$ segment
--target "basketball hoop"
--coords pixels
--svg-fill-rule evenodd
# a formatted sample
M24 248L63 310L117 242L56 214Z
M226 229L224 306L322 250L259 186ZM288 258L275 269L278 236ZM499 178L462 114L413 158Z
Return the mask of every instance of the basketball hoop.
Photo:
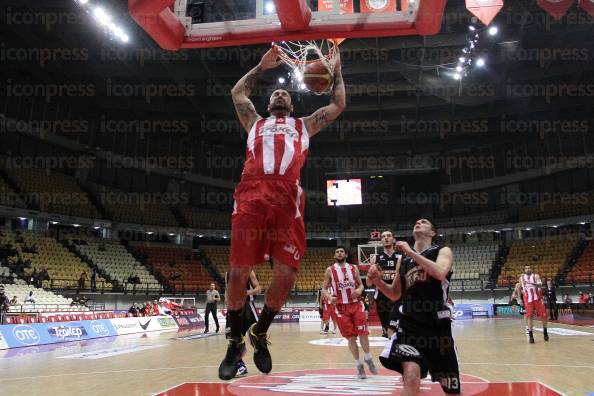
M333 77L334 75L334 67L339 54L338 46L345 39L322 39L320 40L296 41L285 41L273 43L273 47L277 48L280 59L293 70L298 80L302 78L305 68L309 65L321 61ZM324 93L332 90L332 83L328 88ZM323 94L321 93L313 92L317 94Z

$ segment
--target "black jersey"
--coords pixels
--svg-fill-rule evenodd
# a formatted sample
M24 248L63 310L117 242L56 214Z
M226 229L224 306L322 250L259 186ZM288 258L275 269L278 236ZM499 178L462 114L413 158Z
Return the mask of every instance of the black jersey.
M401 255L395 252L390 255L384 252L378 254L376 260L377 265L379 266L383 273L382 279L385 283L391 284L395 276L397 263ZM375 294L375 299L388 299L381 291L377 290Z
M409 318L421 324L432 325L440 324L444 320L451 320L452 307L447 303L449 288L449 281L453 272L449 273L444 281L439 281L431 276L419 265L411 258L411 257L403 256L400 271L401 285L402 289L400 310L402 318ZM433 245L419 254L432 261L436 261L438 256L439 252L443 247L438 245Z
M251 290L255 288L251 281L251 277L248 277L248 279L246 285L246 290ZM246 303L252 302L255 301L255 296L253 295L249 295L247 296L246 297ZM229 279L229 272L226 272L225 275L225 283L227 286ZM257 274L256 277L257 279Z

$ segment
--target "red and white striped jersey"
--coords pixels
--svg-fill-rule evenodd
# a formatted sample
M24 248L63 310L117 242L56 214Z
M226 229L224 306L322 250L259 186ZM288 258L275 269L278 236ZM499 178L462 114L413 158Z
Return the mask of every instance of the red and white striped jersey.
M290 117L279 117L271 116L264 119L259 119L253 126L248 135L246 153L246 160L242 176L242 180L253 178L265 178L270 175L285 179L291 182L299 182L301 169L305 163L309 147L309 136L305 125L302 119Z
M337 262L331 268L331 272L332 286L334 291L334 295L337 299L335 304L347 304L357 302L359 298L352 298L353 294L356 288L355 273L355 266L346 262L344 266L340 266Z
M523 273L520 278L524 296L524 302L532 302L538 300L542 298L542 288L532 285L532 283L536 283L536 278L535 274L528 275Z
M333 291L334 290L333 287L328 287L326 290L329 294L333 296L335 295ZM323 304L330 304L330 302L328 298L324 295L323 300Z

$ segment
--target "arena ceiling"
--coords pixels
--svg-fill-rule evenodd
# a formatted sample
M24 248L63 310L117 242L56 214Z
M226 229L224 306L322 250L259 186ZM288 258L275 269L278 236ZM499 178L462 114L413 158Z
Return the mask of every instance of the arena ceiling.
M512 135L502 135L502 122L513 120L526 121L591 120L594 77L594 19L575 6L561 22L556 22L531 0L510 0L494 22L499 28L499 34L478 43L487 64L458 82L441 65L455 63L468 39L470 16L462 0L449 0L441 33L431 37L407 37L347 40L343 45L344 61L343 73L348 93L348 107L339 124L320 136L318 144L350 151L378 146L378 141L395 143L381 145L378 150L412 149L440 136L439 145L466 147L482 140L518 139ZM105 140L97 131L105 120L154 121L177 121L181 129L153 123L150 132L157 140L165 134L170 144L217 144L240 148L241 138L228 92L235 82L256 63L266 46L212 50L186 50L175 53L164 52L128 17L126 1L96 0L115 12L130 34L130 41L126 46L109 40L73 1L51 0L4 0L2 6L0 30L4 105L0 109L10 117L55 119L82 118L100 126L82 131L70 130L61 134L89 145L109 149L118 144L117 139ZM34 87L53 85L87 87L89 95L60 95L48 98L42 92L27 98L15 94L14 86L28 84ZM267 73L254 101L259 111L264 111L268 93L278 85L278 77L290 71L283 69ZM327 102L327 98L294 92L296 112L303 116ZM243 12L240 1L218 0L217 12L226 15ZM22 100L34 102L34 110L27 113L23 111ZM36 50L49 49L50 59L43 60ZM23 60L14 50L28 50ZM160 94L152 97L147 89L157 90Z

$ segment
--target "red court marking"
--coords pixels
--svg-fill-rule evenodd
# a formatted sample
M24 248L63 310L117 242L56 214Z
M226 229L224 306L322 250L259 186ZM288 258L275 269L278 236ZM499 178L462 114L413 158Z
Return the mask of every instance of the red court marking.
M344 394L377 395L396 396L401 395L402 384L400 375L389 370L381 369L379 376L369 376L369 380L360 380L355 377L354 369L322 369L320 370L307 370L278 373L267 375L257 375L240 379L230 383L186 383L161 393L156 396L241 396L245 395L254 396L306 395L329 396ZM563 396L539 382L490 383L482 379L469 375L461 374L462 395L469 396L527 396ZM438 383L432 383L426 380L421 383L421 395L439 395L443 393Z

